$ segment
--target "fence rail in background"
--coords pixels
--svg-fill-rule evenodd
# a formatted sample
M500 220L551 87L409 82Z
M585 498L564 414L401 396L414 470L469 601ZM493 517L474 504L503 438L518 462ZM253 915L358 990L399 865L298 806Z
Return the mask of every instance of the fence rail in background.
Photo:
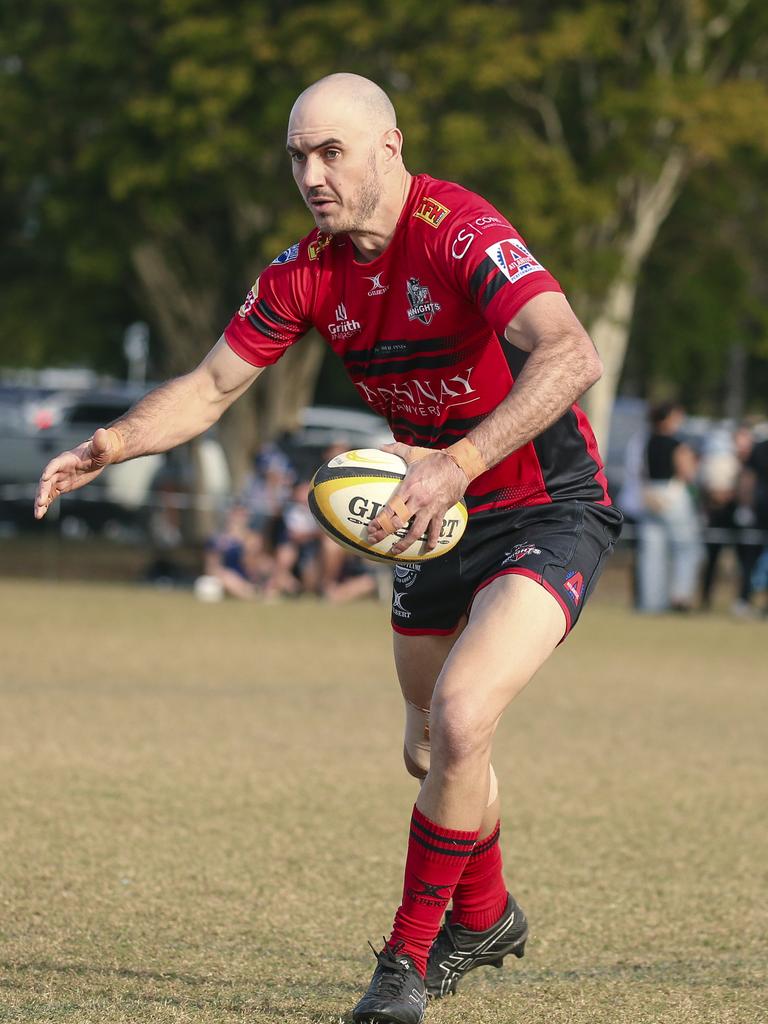
M182 511L217 512L225 510L232 502L232 498L222 499L220 495L200 495L196 496L180 493L164 492L160 494L154 494L135 506L119 506L127 513L137 514L143 511L170 509ZM746 527L729 529L701 526L700 537L704 543L737 544L748 546L768 545L768 530ZM32 505L36 491L36 485L20 484L0 484L0 501L22 502L28 500L30 508L30 521L32 521ZM107 498L101 493L84 488L64 497L53 509L60 515L66 511L67 501L73 499L95 505L101 504L115 506L115 502ZM624 522L620 542L636 541L638 534L638 527L634 522ZM0 522L3 516L0 503Z

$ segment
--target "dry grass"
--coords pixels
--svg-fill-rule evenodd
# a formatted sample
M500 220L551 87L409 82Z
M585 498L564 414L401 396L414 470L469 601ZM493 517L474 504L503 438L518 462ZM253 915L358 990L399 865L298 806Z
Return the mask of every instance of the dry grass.
M188 595L105 586L0 581L3 638L0 672L0 1021L120 1024L127 1022L346 1022L374 963L365 942L386 933L399 895L406 822L415 791L399 764L401 706L390 663L386 608L367 603L341 610L307 602L273 606L199 605ZM578 630L518 701L499 732L495 760L507 799L503 842L510 884L533 920L526 960L469 978L456 998L429 1007L432 1024L495 1021L526 1024L704 1024L742 1024L766 1020L765 887L767 868L765 739L768 630L764 624L735 624L725 619L637 620L619 608L595 604Z

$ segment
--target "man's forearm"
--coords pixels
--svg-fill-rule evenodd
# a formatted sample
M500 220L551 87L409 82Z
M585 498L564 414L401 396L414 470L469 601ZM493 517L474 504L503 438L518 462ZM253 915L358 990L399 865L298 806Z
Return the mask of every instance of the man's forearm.
M109 425L117 434L120 447L119 462L144 455L164 452L201 434L216 422L230 402L218 395L194 372L169 381L150 392L125 414Z
M563 415L600 376L602 367L591 341L584 335L565 342L561 337L554 336L543 339L530 354L510 393L467 437L477 449L486 467L491 468L512 452L535 438Z

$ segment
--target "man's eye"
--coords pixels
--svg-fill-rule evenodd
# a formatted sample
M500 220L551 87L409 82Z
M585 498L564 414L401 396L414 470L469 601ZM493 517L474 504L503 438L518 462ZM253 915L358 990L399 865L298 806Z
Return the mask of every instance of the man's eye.
M330 159L334 159L340 155L340 151L337 149L329 149L325 151L326 157Z
M302 162L305 158L303 153L293 151L290 155L291 161L297 163Z

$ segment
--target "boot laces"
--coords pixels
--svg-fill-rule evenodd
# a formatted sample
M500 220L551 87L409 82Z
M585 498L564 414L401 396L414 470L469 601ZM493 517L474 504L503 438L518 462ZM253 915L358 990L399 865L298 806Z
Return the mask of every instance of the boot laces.
M376 989L379 994L397 997L401 994L406 983L409 966L397 959L399 954L403 947L403 942L398 943L393 946L385 938L383 950L378 951L370 944L379 966Z

